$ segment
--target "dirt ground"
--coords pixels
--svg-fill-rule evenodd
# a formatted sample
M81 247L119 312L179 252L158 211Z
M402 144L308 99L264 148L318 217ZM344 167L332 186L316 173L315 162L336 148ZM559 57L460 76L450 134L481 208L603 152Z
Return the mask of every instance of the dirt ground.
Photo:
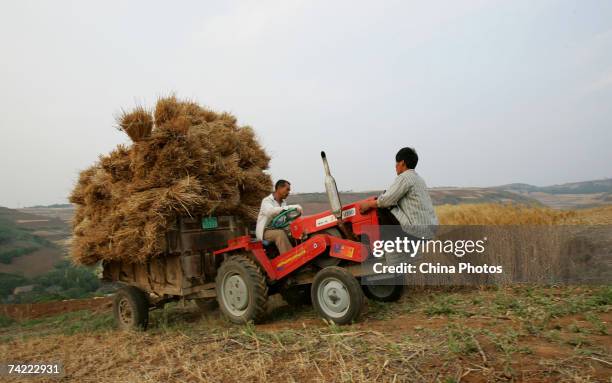
M109 311L112 305L112 297L96 297L97 298L67 300L26 304L0 304L0 314L18 321L51 316L63 313L72 312L81 310L102 311Z
M317 317L310 306L289 307L277 296L272 297L268 317L263 324L241 326L228 324L214 307L203 313L191 304L174 304L153 313L147 332L121 332L113 329L110 309L105 299L91 303L92 311L84 310L16 322L0 329L0 352L2 360L27 361L62 361L66 372L62 378L37 381L101 382L228 382L237 381L270 382L373 382L610 382L612 375L612 310L612 288L605 287L576 287L449 290L411 290L397 303L369 302L366 311L356 324L340 327L326 323ZM68 304L75 310L85 303Z

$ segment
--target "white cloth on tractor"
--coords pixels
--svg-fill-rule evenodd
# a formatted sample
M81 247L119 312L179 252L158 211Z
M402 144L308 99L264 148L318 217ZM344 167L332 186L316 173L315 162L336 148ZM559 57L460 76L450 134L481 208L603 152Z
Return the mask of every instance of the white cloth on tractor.
M259 240L263 240L263 236L265 228L268 224L273 218L284 210L291 208L296 208L302 212L302 207L299 205L287 205L284 199L280 204L275 200L273 193L262 200L257 220L256 229L256 238Z

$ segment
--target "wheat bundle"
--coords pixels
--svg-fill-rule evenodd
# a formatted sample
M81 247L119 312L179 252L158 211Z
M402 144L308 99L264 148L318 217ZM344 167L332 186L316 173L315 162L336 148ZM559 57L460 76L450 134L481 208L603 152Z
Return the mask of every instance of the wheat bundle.
M92 264L100 260L119 260L132 263L143 262L152 257L163 253L165 249L165 233L179 215L237 215L249 223L255 220L260 201L272 188L270 176L264 172L268 167L270 159L258 142L252 129L247 126L240 126L231 114L213 112L194 103L169 97L158 100L153 116L142 107L130 113L125 113L118 119L120 129L126 132L134 143L130 146L120 145L109 154L101 156L96 164L81 172L69 200L77 206L73 224L73 237L71 254L76 263Z
M122 114L118 119L119 129L123 131L135 142L142 140L149 136L150 136L153 126L153 119L150 113L141 107L137 107L131 113L123 112Z

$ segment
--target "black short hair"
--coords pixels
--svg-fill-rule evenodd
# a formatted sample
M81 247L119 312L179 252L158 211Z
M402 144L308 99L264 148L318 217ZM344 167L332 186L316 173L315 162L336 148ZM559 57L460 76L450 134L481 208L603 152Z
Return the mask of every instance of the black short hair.
M286 180L281 179L276 182L274 190L276 191L277 190L281 187L285 186L286 185L290 185L290 182Z
M413 148L408 147L404 147L399 150L396 155L396 162L404 161L404 162L409 169L415 169L417 165L418 161L418 156L416 152Z

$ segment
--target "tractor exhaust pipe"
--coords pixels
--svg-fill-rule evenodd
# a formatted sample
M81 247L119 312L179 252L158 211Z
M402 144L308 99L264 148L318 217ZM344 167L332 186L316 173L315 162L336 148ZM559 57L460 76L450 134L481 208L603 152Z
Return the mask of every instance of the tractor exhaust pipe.
M335 180L331 174L328 162L324 151L321 151L321 157L323 162L325 174L325 186L332 213L337 218L338 227L342 233L344 238L347 238L352 240L356 240L355 236L352 231L348 230L342 219L342 206L336 184Z
M324 151L321 151L321 157L323 162L325 174L325 186L327 195L330 205L332 212L337 219L341 222L342 216L342 207L339 194L337 188L335 180L331 174L328 162Z

